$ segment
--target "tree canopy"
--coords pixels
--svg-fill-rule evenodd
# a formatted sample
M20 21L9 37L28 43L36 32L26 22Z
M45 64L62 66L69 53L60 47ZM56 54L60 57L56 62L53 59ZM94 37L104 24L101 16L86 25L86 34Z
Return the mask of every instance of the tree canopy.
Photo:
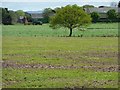
M94 8L94 6L92 5L84 5L83 8Z
M82 8L76 5L68 5L64 7L61 7L57 12L56 10L56 14L52 17L51 18L50 22L50 26L54 28L59 27L65 27L70 29L70 33L69 36L73 35L72 34L72 31L73 29L79 27L77 28L88 25L89 23L90 25L91 19L91 18L88 14L84 12Z
M18 18L23 17L25 16L25 12L22 10L17 10L16 13Z
M50 8L46 8L44 9L42 14L44 19L47 19L45 20L47 24L49 21L50 16L54 14L54 11Z
M6 25L11 24L12 19L7 8L2 8L2 23Z
M28 13L26 11L25 15L29 23L30 22L32 21L32 16Z
M0 14L1 18L0 16L1 20L0 23L3 23L5 25L11 25L15 24L19 22L20 17L20 15L23 19L20 20L23 20L24 18L25 16L30 23L32 20L32 18L30 14L21 10L16 11L10 10L7 9L9 8L0 8Z
M16 24L18 19L17 20L17 16L16 13L13 11L9 11L9 14L11 18L11 24Z
M113 9L112 9L108 11L107 14L109 20L113 20L117 18L117 14L115 10Z
M92 20L95 24L99 19L100 17L98 13L96 12L92 12L91 15Z

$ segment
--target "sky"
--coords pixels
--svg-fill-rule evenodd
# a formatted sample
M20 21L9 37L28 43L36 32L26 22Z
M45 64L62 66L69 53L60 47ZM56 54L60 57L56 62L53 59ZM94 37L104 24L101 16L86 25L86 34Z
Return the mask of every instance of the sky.
M22 0L24 1L16 0L2 0L1 5L0 3L0 7L9 8L9 10L14 10L14 11L18 10L31 11L36 11L43 10L45 8L50 8L55 9L53 8L64 6L69 4L73 5L74 4L78 4L76 5L82 6L87 4L97 6L102 6L100 5L105 6L110 6L111 2L119 2L119 0L86 0L82 1L78 0Z

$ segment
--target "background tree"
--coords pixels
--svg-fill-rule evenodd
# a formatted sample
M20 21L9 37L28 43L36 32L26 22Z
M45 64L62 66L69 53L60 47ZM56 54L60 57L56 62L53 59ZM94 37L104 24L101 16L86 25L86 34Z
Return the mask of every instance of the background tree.
M25 12L22 10L17 10L16 13L18 17L23 16L25 16Z
M13 11L9 11L10 19L11 17L11 22L9 23L13 24L16 24L18 19L16 13Z
M60 7L57 7L53 10L55 10L55 14L59 9L60 11Z
M94 8L94 6L92 5L84 5L83 8Z
M44 9L42 14L44 19L45 19L46 23L50 22L49 21L50 15L51 17L54 13L54 11L50 8L46 8Z
M2 8L0 8L0 24L2 24Z
M6 25L12 24L11 23L12 18L10 17L9 12L7 8L2 8L2 23Z
M23 23L23 20L25 16L25 12L22 10L17 10L16 12L18 19L18 20L19 23Z
M32 18L30 14L26 12L25 13L25 17L27 18L28 22L32 22Z
M75 28L84 26L88 25L91 21L91 20L90 16L86 14L83 10L83 9L76 5L71 5L73 6L69 5L66 5L68 6L62 7L60 10L59 9L53 17L51 17L50 26L54 28L56 28L58 26L62 27L61 26L68 28L69 28L70 32L69 36L73 35L72 34L72 30Z
M95 24L99 19L100 17L98 13L96 12L92 12L91 14L92 20Z
M109 20L112 21L116 19L117 18L117 14L115 10L113 9L112 9L108 11L107 14Z
M5 8L2 8L2 22L4 25L7 17L7 12Z
M119 0L118 6L120 9L120 2Z

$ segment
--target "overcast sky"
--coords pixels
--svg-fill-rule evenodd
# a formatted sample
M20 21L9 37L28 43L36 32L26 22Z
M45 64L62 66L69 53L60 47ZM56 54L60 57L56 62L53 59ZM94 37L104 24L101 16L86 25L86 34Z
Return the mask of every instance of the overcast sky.
M8 8L11 10L16 10L14 11L18 10L31 11L36 11L43 10L45 8L52 8L64 6L70 4L76 4L80 6L88 4L90 5L99 6L103 5L106 6L110 6L111 2L119 2L119 0L86 0L82 1L78 0L21 0L23 1L17 0L2 0L1 4L0 6Z

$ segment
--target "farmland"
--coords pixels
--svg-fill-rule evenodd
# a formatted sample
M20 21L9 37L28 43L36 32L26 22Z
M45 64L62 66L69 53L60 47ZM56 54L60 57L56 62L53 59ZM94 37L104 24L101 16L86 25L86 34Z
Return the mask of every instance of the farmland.
M97 23L98 24L93 24L84 32L76 30L73 31L73 37L64 37L69 34L69 30L63 28L55 30L52 30L47 24L42 26L24 25L3 26L3 31L2 29L3 37L3 49L2 53L3 63L3 77L2 79L3 83L3 87L10 88L21 88L19 87L26 88L73 88L77 87L90 88L117 88L118 86L118 50L118 38L115 36L118 36L118 24L116 23L101 24ZM84 37L80 37L82 32Z
M23 37L23 36L27 37L31 36L30 37L48 36L53 37L64 37L69 35L69 30L65 28L55 29L55 30L50 28L48 24L46 24L41 26L37 25L29 25L31 26L25 25L27 26L22 25L18 25L14 26L13 24L13 26L9 25L7 26L3 26L3 36L14 36ZM73 32L73 36L78 36L79 38L82 34L85 37L99 37L101 36L106 37L106 36L110 37L114 37L118 36L118 23L95 23L97 24L92 24L88 27L87 28L85 32L84 30L84 32L77 29L74 29Z

